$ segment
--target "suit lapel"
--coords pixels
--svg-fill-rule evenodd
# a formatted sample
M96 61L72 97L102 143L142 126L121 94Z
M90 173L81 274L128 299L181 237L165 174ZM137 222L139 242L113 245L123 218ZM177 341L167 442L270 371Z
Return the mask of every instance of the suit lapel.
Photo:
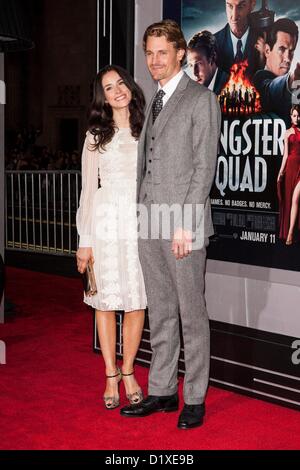
M218 69L215 82L214 86L214 90L213 91L218 95L220 91L220 85L222 72L221 71L219 67Z
M139 140L139 150L144 150L145 144L146 131L147 129L149 119L151 115L152 107L153 102L156 94L156 92L155 92L150 101L145 113L145 119L144 123Z
M190 78L184 73L176 89L166 104L158 117L155 122L155 125L158 125L156 136L156 140L162 132L169 118L173 113L178 103L184 94L184 92L190 80ZM152 116L152 106L157 90L153 96L147 108L145 115L145 120L138 144L138 161L137 176L139 181L142 176L142 172L144 164L145 156L145 142L147 129L149 120Z
M213 92L214 91L218 96L220 94L223 89L229 78L229 75L225 72L219 68L218 69L216 79Z
M249 32L245 47L245 52L247 49L248 53L250 51L252 51L252 47L255 51L255 49L254 47L257 40L257 35L250 27Z
M142 172L145 154L145 145L146 133L149 120L151 116L152 104L156 94L156 92L155 92L152 97L146 110L145 115L145 119L143 127L140 136L138 144L138 159L137 176L139 180L142 176Z
M233 45L230 33L230 28L229 24L227 24L225 34L225 42L229 47L230 51L230 55L234 61L234 52Z
M179 83L176 89L162 110L155 122L155 126L157 126L156 140L159 137L168 121L170 117L174 112L177 105L184 94L186 88L189 81L189 77L184 73L184 74Z
M244 52L245 58L248 58L248 70L249 68L252 72L252 67L253 69L255 65L255 61L256 53L255 44L257 40L257 36L255 32L250 28L248 37L246 43Z

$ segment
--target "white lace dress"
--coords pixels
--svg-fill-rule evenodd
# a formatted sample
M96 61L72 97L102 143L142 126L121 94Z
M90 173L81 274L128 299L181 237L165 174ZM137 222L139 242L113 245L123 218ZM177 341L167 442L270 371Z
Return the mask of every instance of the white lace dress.
M145 308L147 303L143 276L138 255L136 203L137 141L133 138L129 128L120 128L115 134L111 142L107 144L105 152L93 151L90 144L94 143L94 137L87 131L82 156L82 188L76 220L80 247L92 247L95 262L94 267L98 293L93 296L84 296L84 302L98 310L106 311L121 310L126 312ZM102 187L98 188L98 178Z

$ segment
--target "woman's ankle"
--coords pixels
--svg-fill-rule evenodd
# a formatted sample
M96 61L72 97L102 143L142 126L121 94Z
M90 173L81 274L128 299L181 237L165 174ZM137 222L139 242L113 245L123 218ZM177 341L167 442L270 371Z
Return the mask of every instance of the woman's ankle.
M133 375L134 373L134 365L132 364L125 365L123 364L121 368L122 375L128 376L129 375Z
M111 365L113 366L106 367L105 370L106 377L110 377L118 374L120 371L119 367L116 365Z

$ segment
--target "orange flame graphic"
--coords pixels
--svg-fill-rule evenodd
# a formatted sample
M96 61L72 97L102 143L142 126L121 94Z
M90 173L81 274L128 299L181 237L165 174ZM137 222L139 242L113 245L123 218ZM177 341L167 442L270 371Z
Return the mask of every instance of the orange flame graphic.
M256 113L261 110L260 99L260 95L246 76L246 71L248 66L248 62L246 59L245 61L235 64L231 67L229 80L224 86L219 96L219 100L223 114L232 115L246 115Z

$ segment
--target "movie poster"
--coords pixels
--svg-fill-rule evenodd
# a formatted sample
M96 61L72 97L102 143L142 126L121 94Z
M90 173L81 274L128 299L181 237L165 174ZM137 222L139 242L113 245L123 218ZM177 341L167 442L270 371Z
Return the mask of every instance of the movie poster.
M211 195L214 225L217 234L211 242L208 255L212 259L300 271L300 54L298 37L300 26L300 5L299 0L189 0L182 0L182 28L188 43L187 61L185 69L191 78L208 87L216 93L221 107L223 119L215 180Z

